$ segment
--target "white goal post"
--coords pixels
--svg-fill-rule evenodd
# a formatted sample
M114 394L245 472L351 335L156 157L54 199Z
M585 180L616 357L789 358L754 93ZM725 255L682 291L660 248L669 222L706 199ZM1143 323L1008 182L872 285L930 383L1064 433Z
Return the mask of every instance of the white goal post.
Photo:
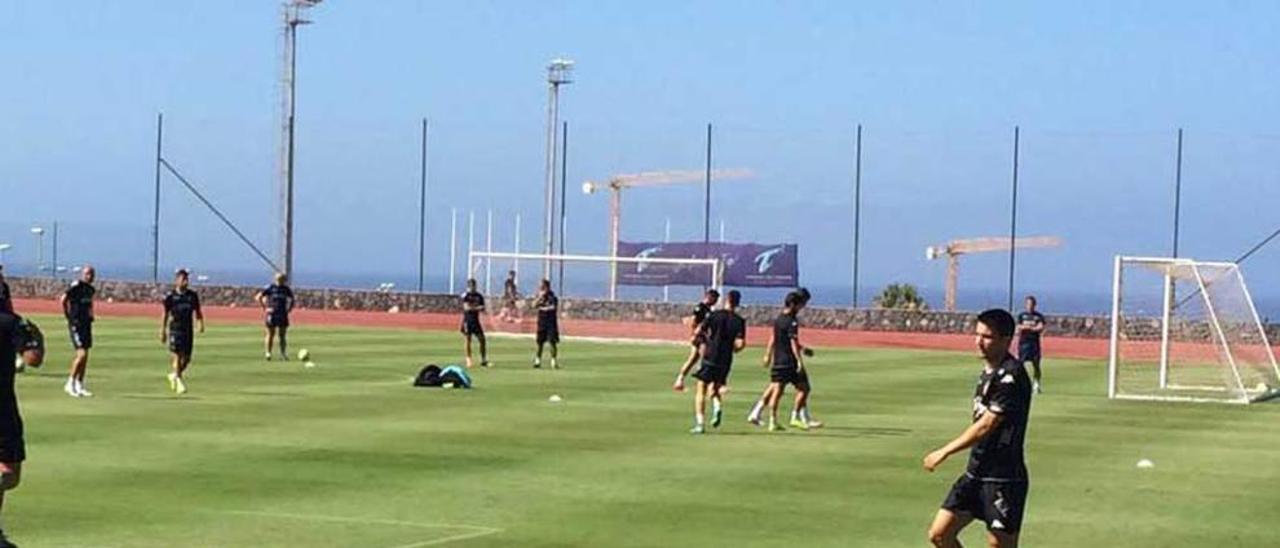
M602 264L608 267L609 272L608 276L613 276L618 265L667 265L688 267L699 266L708 268L707 287L722 290L723 285L724 265L719 258L643 258L588 255L523 253L505 252L471 251L468 257L468 275L473 278L483 272L487 281L487 273L492 270L491 265L494 260L509 261L516 263L520 261L556 262L570 264L575 263ZM616 299L616 293L610 292L610 300ZM481 285L488 291L488 282Z
M1110 398L1168 401L1216 402L1247 404L1279 396L1280 368L1238 264L1177 258L1116 256L1114 264L1109 363L1108 394Z

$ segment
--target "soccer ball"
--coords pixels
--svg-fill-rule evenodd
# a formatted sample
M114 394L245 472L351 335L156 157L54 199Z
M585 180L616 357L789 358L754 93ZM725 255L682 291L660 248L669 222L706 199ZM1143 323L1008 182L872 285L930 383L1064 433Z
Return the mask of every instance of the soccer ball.
M298 359L305 362L309 359L310 355L308 350L304 348L298 351Z

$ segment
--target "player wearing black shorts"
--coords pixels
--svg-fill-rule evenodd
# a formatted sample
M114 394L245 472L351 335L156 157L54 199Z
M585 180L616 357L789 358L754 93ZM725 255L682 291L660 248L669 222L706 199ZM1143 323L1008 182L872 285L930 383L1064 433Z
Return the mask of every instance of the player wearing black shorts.
M537 351L533 364L533 368L540 368L544 345L549 343L551 347L551 366L554 370L559 368L558 355L558 345L560 338L558 323L558 317L559 303L558 298L551 288L550 280L544 279L540 281L539 292L533 304L537 311L537 328L536 337Z
M798 379L810 388L797 401L796 406L792 413L792 425L802 429L819 428L823 426L822 422L812 418L809 411L809 401L812 395L812 384L809 379L808 371L807 369L800 372ZM775 390L774 384L768 383L748 415L747 421L752 424L758 426L762 425L761 417ZM800 287L794 292L799 300L798 304L801 311L806 307L811 299L811 294L806 288ZM806 357L813 357L814 350L801 344L800 349L802 354ZM764 358L767 367L771 358L772 350L767 349ZM797 331L800 324L799 317L797 312L796 323Z
M976 329L976 344L985 366L977 382L973 399L973 422L960 436L924 457L922 466L931 473L950 456L971 447L967 470L954 484L930 526L928 534L933 545L941 547L961 546L957 539L959 532L976 518L987 525L989 546L1002 548L1017 546L1023 518L1029 483L1024 456L1024 445L1032 395L1031 382L1022 363L1008 352L1015 332L1014 317L1005 310L993 309L979 314Z
M745 348L746 321L735 312L740 303L741 295L737 290L728 291L725 307L708 315L693 338L700 341L701 366L694 376L697 380L694 397L695 424L690 433L699 434L705 433L705 418L706 400L711 399L713 407L711 427L717 427L722 423L723 403L723 394L731 369L734 354Z
M85 388L84 380L89 358L89 352L93 345L92 326L94 319L94 299L96 291L93 285L96 273L92 266L86 265L81 270L80 279L72 284L61 297L60 301L68 326L70 337L74 350L74 354L70 367L69 376L63 390L72 397L91 397L92 393Z
M808 429L807 423L799 419L799 410L810 390L803 359L806 354L799 338L799 321L797 315L804 306L804 298L799 292L791 292L785 298L783 312L774 320L771 339L766 347L764 362L770 369L770 395L768 403L770 414L768 425L768 431L781 431L785 429L777 421L778 406L788 384L795 386L797 393L792 415L792 425L802 429Z
M712 312L713 307L717 304L720 296L718 291L714 289L708 289L705 293L702 300L696 305L690 314L683 319L684 323L690 327L691 345L690 353L678 372L677 377L673 385L674 391L685 391L685 379L695 364L699 362L701 355L701 348L703 341L698 335L703 322Z
M24 428L15 392L15 369L11 366L19 359L33 366L39 366L43 359L43 339L34 325L6 310L0 310L0 506L2 506L5 493L19 486L22 466L25 456ZM16 546L5 537L0 529L0 548L12 548Z
M269 361L272 357L273 340L278 333L280 353L283 360L288 361L287 340L287 332L290 325L289 316L293 309L295 302L294 294L288 284L286 275L282 273L277 273L274 278L275 283L261 290L255 298L263 308L265 313L265 359Z
M172 358L171 363L171 371L167 376L171 390L179 394L184 394L187 390L184 375L190 364L193 352L196 322L200 333L206 329L198 294L189 288L189 273L181 268L175 275L175 289L166 296L163 302L164 311L162 317L160 338L162 342L167 342Z
M1028 295L1025 300L1025 311L1019 314L1017 318L1019 341L1018 359L1025 365L1030 363L1032 367L1033 381L1033 389L1036 394L1041 393L1041 338L1046 326L1045 318L1037 309L1037 297Z
M461 297L463 316L461 326L461 332L464 337L465 363L469 369L472 365L472 338L474 337L479 343L481 358L481 366L490 367L487 357L487 345L484 331L480 318L485 309L485 300L483 295L476 290L477 284L475 279L468 279L466 284L467 290Z

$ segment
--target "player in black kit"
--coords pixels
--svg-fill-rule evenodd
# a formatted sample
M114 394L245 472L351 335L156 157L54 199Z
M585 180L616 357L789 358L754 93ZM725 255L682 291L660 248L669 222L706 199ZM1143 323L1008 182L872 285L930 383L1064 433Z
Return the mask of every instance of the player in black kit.
M1028 295L1025 300L1025 311L1019 314L1017 319L1019 339L1019 360L1025 365L1029 363L1032 367L1034 393L1041 393L1041 338L1046 326L1045 318L1037 309L1037 297Z
M534 302L534 307L537 312L537 326L536 339L537 351L533 364L533 368L540 368L544 345L549 343L551 347L551 369L559 369L558 354L558 344L560 340L558 321L559 302L557 296L551 288L550 280L544 279L540 281L539 291Z
M481 366L487 367L491 366L487 358L487 345L484 331L480 318L485 309L485 300L483 295L476 290L477 284L476 279L468 279L466 284L467 290L461 297L463 316L461 327L461 332L464 337L465 363L468 368L472 367L472 338L474 337L479 343L481 358Z
M685 362L679 370L672 388L676 391L685 391L685 379L695 364L699 363L701 356L701 348L703 340L698 336L703 321L710 315L720 296L718 291L714 289L708 289L705 293L703 298L683 320L686 325L690 327L691 343L691 350Z
M39 334L38 328L7 310L0 310L0 505L2 505L5 493L17 487L20 481L22 465L25 458L24 428L16 397L14 384L15 368L11 366L19 359L32 366L38 366L42 362L44 352L43 339ZM0 529L0 548L16 548Z
M96 290L93 285L96 273L92 266L86 265L81 270L80 279L72 284L61 297L60 301L67 322L71 340L75 352L70 367L69 376L63 390L72 397L91 397L92 393L85 388L84 381L89 358L89 352L93 345L92 326L94 319L93 307Z
M198 321L199 332L204 333L205 325L198 294L189 288L189 273L184 269L179 269L175 275L175 289L166 296L163 302L164 310L162 317L160 339L167 344L172 356L171 371L168 375L170 390L183 395L188 390L183 375L191 363L195 334L195 325Z
M976 343L984 367L978 379L973 399L972 424L955 439L924 457L922 466L931 473L950 456L971 447L967 470L954 484L929 528L928 537L935 547L959 547L958 534L974 519L983 521L987 526L989 546L1002 548L1017 546L1023 518L1029 483L1024 457L1024 445L1032 395L1031 382L1021 362L1008 352L1015 330L1015 320L1006 310L990 309L977 316Z
M702 361L699 371L693 375L697 380L694 397L695 423L690 433L699 434L705 433L705 416L706 400L711 398L713 406L712 428L717 427L722 423L723 395L732 366L733 356L745 347L746 321L735 312L742 298L738 291L732 290L728 293L724 308L713 312L703 321L693 339L700 341Z
M287 340L287 332L290 325L289 316L295 304L294 294L288 285L286 275L282 273L277 273L274 279L275 283L261 290L255 297L265 312L265 360L272 360L272 352L273 340L278 334L280 353L283 360L288 361Z

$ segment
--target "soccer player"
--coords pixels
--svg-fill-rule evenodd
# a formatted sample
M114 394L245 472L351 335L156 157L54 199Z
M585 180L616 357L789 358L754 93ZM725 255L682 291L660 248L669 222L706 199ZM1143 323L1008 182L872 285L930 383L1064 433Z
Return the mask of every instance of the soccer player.
M163 302L163 311L160 336L162 342L167 341L172 358L171 363L171 371L167 376L171 390L179 394L184 394L188 391L183 375L191 363L195 334L195 322L199 323L199 332L204 333L205 325L198 294L189 288L189 273L183 268L175 273L175 289L166 296Z
M809 411L808 403L812 393L812 386L806 369L799 373L797 380L810 388L802 396L798 393L796 406L792 413L791 421L792 425L802 429L819 428L823 426L822 422L812 418ZM757 426L762 425L761 416L776 388L772 382L766 386L748 416L748 422ZM793 292L798 300L799 309L803 310L811 299L811 295L807 289L802 287ZM800 351L806 357L813 357L814 351L810 348L800 343ZM764 360L767 366L773 353L773 349L766 347ZM797 310L796 326L798 339L799 318Z
M1037 310L1037 300L1035 296L1028 295L1025 300L1025 311L1019 314L1017 319L1019 339L1019 360L1024 364L1031 363L1033 373L1033 388L1035 393L1041 393L1041 336L1045 329L1046 325L1045 317Z
M89 353L93 343L92 331L94 298L96 291L93 284L96 274L95 269L88 264L81 268L80 278L70 286L59 299L67 322L74 353L70 368L68 379L64 386L64 392L73 397L91 397L93 394L85 388L84 380L89 358Z
M288 361L287 342L287 332L290 324L289 315L293 309L295 302L294 294L287 283L287 276L282 273L276 273L274 279L275 283L261 290L255 297L266 313L265 324L265 357L268 361L272 359L273 338L278 334L280 352L283 360Z
M5 493L17 487L20 481L22 464L25 459L24 428L14 388L15 369L10 367L19 359L36 367L43 361L43 341L34 325L24 321L8 310L0 310L0 505L2 505ZM5 536L0 529L0 548L17 548Z
M551 347L551 369L558 369L558 345L560 338L558 323L558 298L551 288L551 283L547 278L540 281L539 291L534 303L537 312L537 331L536 335L537 353L534 359L533 368L540 368L544 345L549 343Z
M705 293L702 300L696 305L690 314L683 319L684 323L690 327L691 343L691 349L689 355L679 371L672 388L676 391L685 391L685 378L700 359L703 340L699 336L702 323L712 313L712 309L718 302L720 295L716 289L708 289Z
M512 323L518 323L520 320L518 309L518 302L521 297L518 289L517 274L515 270L510 270L504 284L502 300L502 307L499 314L499 319Z
M3 272L3 265L0 265L0 312L6 312L12 314L13 310L10 288L5 280Z
M479 316L485 311L485 300L483 295L476 290L477 284L476 279L468 279L466 283L467 290L461 297L463 316L461 327L461 332L465 340L464 346L466 358L465 363L468 368L472 367L472 338L474 337L479 343L481 358L481 364L484 368L490 366L487 356L487 348L485 335Z
M797 316L804 305L803 295L798 292L791 292L785 298L783 311L774 322L772 335L764 355L764 364L770 367L770 382L768 404L770 415L768 426L769 431L781 431L785 429L777 421L778 406L788 384L793 385L797 392L793 408L791 425L804 430L808 429L809 425L800 412L810 389L804 366L803 358L806 354L799 338L799 322Z
M973 398L973 423L955 439L924 457L922 466L929 472L935 471L949 456L971 448L966 471L954 484L929 528L928 537L935 547L959 547L958 533L976 518L987 525L989 546L1003 548L1017 546L1029 484L1024 458L1024 444L1032 395L1031 382L1022 363L1008 352L1015 332L1014 317L1003 309L990 309L978 315L976 329L976 346L984 367L978 379Z
M742 295L736 290L728 292L724 308L713 312L703 321L693 339L700 340L702 362L699 370L694 376L696 380L694 399L695 423L690 433L702 435L705 431L705 421L706 399L711 399L713 407L712 427L716 428L721 424L723 409L723 389L727 384L734 354L745 348L746 321L736 313Z

